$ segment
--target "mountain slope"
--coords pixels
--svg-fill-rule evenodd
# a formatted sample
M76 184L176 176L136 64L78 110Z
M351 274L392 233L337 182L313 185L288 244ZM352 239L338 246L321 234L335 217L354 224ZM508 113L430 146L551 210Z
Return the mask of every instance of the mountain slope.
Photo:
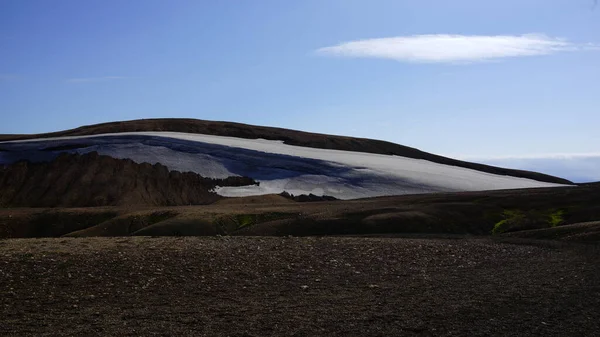
M111 134L52 138L4 143L0 144L4 151L0 153L0 164L9 164L19 161L44 162L51 161L64 152L82 154L94 152L115 158L130 159L137 163L159 163L171 170L196 173L208 178L225 178L231 176L245 176L255 179L260 185L237 187L220 187L215 191L224 196L235 197L279 193L286 191L295 195L303 194L328 195L341 199L352 199L379 196L428 193L565 186L528 179L495 174L422 160L404 157L358 152L303 147L284 144L280 141L226 137L198 134L166 132L126 132Z
M0 168L0 206L9 207L59 207L122 206L156 206L208 204L219 200L220 196L211 191L217 186L238 186L256 183L253 180L241 177L232 177L224 179L210 179L191 172L183 173L169 170L163 165L137 164L130 160L115 159L107 156L99 156L95 151L84 155L70 154L62 154L52 161L43 163L20 162Z
M460 167L498 175L505 175L558 184L571 184L569 180L535 172L508 169L457 160L432 154L413 148L378 140L311 133L286 129L258 126L228 122L209 121L190 119L145 119L139 120L106 123L80 127L75 129L57 132L34 135L0 135L0 141L19 140L73 136L97 135L110 133L152 131L166 131L199 134L222 136L251 139L283 140L284 144L306 147L399 156L416 159L421 159L440 164Z

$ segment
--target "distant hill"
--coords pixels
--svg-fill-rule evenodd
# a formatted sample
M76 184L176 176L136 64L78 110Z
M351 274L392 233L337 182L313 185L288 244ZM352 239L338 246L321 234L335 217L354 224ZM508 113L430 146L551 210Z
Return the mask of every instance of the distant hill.
M32 135L0 135L0 141L19 140L68 136L75 136L94 135L110 133L149 131L165 131L224 136L251 139L281 140L286 144L312 148L330 149L359 152L399 156L430 161L436 163L466 168L497 175L503 175L530 179L542 182L565 184L573 184L565 179L535 172L509 169L457 160L436 155L413 148L379 140L320 134L278 128L258 126L229 122L209 121L190 119L143 119L138 120L106 123L80 127L72 130Z

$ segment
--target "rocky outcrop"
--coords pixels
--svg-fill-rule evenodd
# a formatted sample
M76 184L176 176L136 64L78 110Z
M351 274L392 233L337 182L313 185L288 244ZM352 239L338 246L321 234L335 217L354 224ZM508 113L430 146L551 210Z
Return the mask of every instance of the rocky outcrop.
M161 206L210 204L222 198L212 191L216 186L240 186L258 184L248 177L229 177L225 179L216 179L206 178L191 172L169 171L165 165L144 163L139 164L127 159L117 159L92 152L84 155L70 154L62 154L51 162L41 163L20 162L0 168L0 207L79 207L102 206Z
M321 196L315 195L311 193L307 195L308 194L294 195L287 192L288 191L284 191L278 195L288 199L293 200L297 202L308 202L329 201L333 201L340 200L332 196L323 195Z

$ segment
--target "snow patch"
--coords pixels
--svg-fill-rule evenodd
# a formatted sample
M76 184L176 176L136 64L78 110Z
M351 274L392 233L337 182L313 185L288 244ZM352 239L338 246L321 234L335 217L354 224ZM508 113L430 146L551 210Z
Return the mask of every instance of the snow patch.
M252 139L172 132L129 132L108 134L13 141L2 143L23 146L33 141L33 147L49 142L54 145L70 140L83 139L99 143L75 151L80 153L94 151L118 158L129 158L137 162L161 163L174 170L195 172L207 177L218 178L234 175L250 176L260 182L260 186L230 187L218 187L216 192L224 196L245 196L286 192L294 194L328 195L343 199L391 195L454 191L467 191L524 188L564 186L559 184L541 182L530 179L498 175L465 168L435 163L425 160L388 155L304 147L285 144L278 140ZM152 141L147 142L134 140L144 136ZM115 139L115 144L111 144L111 139Z

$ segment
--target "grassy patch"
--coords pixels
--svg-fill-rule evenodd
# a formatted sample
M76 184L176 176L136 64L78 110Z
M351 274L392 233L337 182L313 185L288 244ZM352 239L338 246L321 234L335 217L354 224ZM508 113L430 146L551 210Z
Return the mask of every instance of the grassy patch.
M290 214L286 213L274 212L267 212L269 213L251 214L239 214L235 216L236 229L240 229L257 224L280 219L289 218Z
M290 218L293 214L277 212L267 212L269 213L247 214L234 214L217 217L214 221L217 232L222 235L226 235L234 231L262 223L282 219Z
M564 223L564 219L565 211L563 210L558 210L553 212L549 215L550 219L550 225L551 227L555 227L563 223Z
M497 235L495 234L500 234L510 230L511 228L520 223L525 219L525 215L522 211L518 210L504 210L503 215L504 219L500 221L495 224L492 230L492 234Z
M257 223L258 223L258 215L254 214L240 214L235 217L237 228L238 229L253 225Z
M492 232L494 235L512 231L536 229L555 227L564 223L565 211L560 209L558 209L541 211L537 210L530 210L526 211L520 210L504 210L502 215L504 219L501 220L494 225Z

